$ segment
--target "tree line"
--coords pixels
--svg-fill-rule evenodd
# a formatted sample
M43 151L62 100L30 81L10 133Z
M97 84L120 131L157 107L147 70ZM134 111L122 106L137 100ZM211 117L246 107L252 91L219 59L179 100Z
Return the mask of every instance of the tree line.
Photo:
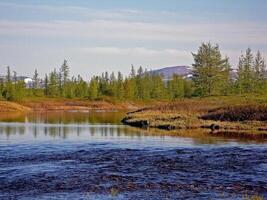
M194 95L199 96L231 95L238 94L247 94L256 93L263 94L267 92L267 80L266 63L259 50L256 54L257 55L253 55L252 51L249 47L245 53L240 56L238 65L235 74L232 67L229 62L229 57L223 57L221 53L218 45L213 45L210 43L203 43L199 48L196 54L192 54L194 59L193 70L194 94Z
M99 76L93 76L90 81L86 81L80 76L74 77L70 77L70 67L65 59L63 63L59 68L52 71L41 80L36 69L33 76L33 85L27 89L23 80L17 80L16 72L11 73L10 67L7 67L7 72L5 80L1 78L0 87L0 95L7 100L21 101L25 96L77 98L96 100L108 96L120 100L138 100L161 99L166 99L189 98L193 96L198 96L237 95L256 93L263 94L267 92L266 64L259 50L254 56L250 48L247 49L245 53L240 56L238 65L235 74L227 56L223 57L218 46L210 43L203 43L199 48L197 52L192 54L194 60L193 67L192 78L187 78L174 74L172 79L165 81L162 75L147 70L141 67L137 69L132 65L129 76L124 77L121 72L115 73L104 72Z

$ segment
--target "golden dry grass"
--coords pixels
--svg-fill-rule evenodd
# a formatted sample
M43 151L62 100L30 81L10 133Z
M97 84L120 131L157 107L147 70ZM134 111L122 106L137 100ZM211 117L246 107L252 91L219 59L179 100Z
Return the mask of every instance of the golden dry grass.
M26 107L14 102L2 101L0 101L0 111L1 113L8 112L26 112L31 110L30 108Z
M27 111L57 111L55 110L62 111L75 110L79 111L100 110L133 110L138 108L144 105L144 104L133 102L124 102L120 101L120 102L101 100L96 101L92 101L85 99L76 99L54 98L47 98L36 97L32 98L27 98L20 102L13 102L2 100L0 100L0 112L4 112Z
M218 129L230 132L238 130L239 131L243 131L250 130L250 133L267 132L267 123L265 119L267 109L266 102L257 102L257 100L237 97L233 98L217 97L212 98L207 98L187 99L170 102L144 108L133 112L129 112L123 122L130 125L137 126L146 126L163 129L187 129L208 128L214 130ZM256 118L245 118L241 121L237 120L219 120L212 118L206 118L202 117L214 112L220 110L225 110L225 116L228 110L232 118L237 118L239 116L253 116ZM233 109L227 109L231 107Z
M89 110L126 110L137 109L139 105L129 102L109 102L102 100L104 101L92 101L84 99L75 99L55 98L31 98L33 99L28 99L24 100L21 104L34 110L35 111L43 111L64 110L82 110L80 111Z

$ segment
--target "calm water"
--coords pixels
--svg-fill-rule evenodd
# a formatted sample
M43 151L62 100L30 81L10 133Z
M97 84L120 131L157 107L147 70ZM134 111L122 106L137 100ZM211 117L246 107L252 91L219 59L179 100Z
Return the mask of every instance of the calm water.
M205 133L187 133L192 137L177 137L172 134L166 135L155 130L144 130L128 127L119 123L124 113L113 112L109 113L99 112L86 113L68 112L42 113L24 115L14 114L0 114L0 199L107 199L241 199L246 194L259 194L267 198L267 146L265 141L239 141L241 140L209 136Z

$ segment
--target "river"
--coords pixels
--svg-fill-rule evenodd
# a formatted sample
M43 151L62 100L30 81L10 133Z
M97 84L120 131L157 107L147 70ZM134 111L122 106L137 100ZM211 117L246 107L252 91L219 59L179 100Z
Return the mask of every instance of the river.
M266 141L243 140L190 133L188 137L154 130L145 130L125 126L119 123L125 113L117 112L49 112L45 113L32 113L24 115L18 114L5 114L0 116L0 199L21 199L25 200L38 199L143 199L243 199L246 195L259 194L267 199L267 148Z

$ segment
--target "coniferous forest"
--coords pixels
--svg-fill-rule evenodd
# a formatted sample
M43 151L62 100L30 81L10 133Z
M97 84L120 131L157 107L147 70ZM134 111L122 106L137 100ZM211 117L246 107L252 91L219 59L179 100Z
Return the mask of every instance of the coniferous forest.
M116 73L112 72L103 72L101 75L93 76L90 81L84 80L81 76L75 77L70 77L70 67L65 59L63 63L58 69L55 69L41 78L36 69L33 74L33 86L27 89L23 80L17 80L17 76L16 71L12 73L10 67L7 67L6 79L1 79L0 86L0 95L7 100L16 101L20 101L27 97L53 97L76 98L96 100L106 97L111 97L120 100L148 100L152 99L161 100L165 99L170 100L182 98L198 97L252 94L263 94L267 92L267 82L266 65L260 51L254 52L249 48L239 58L238 66L230 66L229 57L222 55L219 46L208 43L203 43L199 48L197 52L192 54L194 61L192 65L193 69L193 74L192 78L186 78L174 74L171 80L164 81L162 75L148 71L141 66L139 67L132 66L129 75L125 76L120 72Z

